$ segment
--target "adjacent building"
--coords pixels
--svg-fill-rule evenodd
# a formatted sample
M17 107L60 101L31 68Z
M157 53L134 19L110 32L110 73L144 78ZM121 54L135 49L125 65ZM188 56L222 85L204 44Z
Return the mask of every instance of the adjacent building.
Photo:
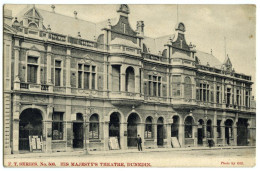
M186 29L184 23L177 23L175 33L157 38L150 38L145 35L145 25L143 21L137 21L136 29L132 28L129 23L130 10L128 5L118 5L117 9L118 17L99 23L94 23L79 19L75 10L74 17L65 16L55 12L55 6L51 5L50 11L39 9L34 6L29 6L16 16L12 16L12 11L4 10L3 48L4 68L4 149L6 154L11 154L37 150L43 152L72 151L80 149L91 150L111 150L111 139L118 140L119 149L136 148L136 138L139 133L143 140L143 148L175 148L174 138L181 147L187 147L208 146L208 140L213 140L216 146L255 146L255 139L256 115L255 108L252 104L252 81L250 76L236 72L232 66L231 58L227 56L225 61L221 62L211 54L195 50L195 45L186 42L185 35Z

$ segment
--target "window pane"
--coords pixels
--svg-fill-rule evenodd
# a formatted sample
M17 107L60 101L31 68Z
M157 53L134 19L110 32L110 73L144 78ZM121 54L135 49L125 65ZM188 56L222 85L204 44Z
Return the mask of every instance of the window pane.
M90 70L90 66L88 65L84 65L84 71L85 71L89 72Z
M37 64L38 60L38 58L36 57L32 57L28 56L28 63L30 63Z
M57 68L55 70L55 86L60 86L61 74L61 69Z
M89 89L89 73L84 73L84 89Z
M92 89L95 89L95 82L96 78L95 80L96 74L93 73L92 76Z
M55 61L55 67L61 67L61 61Z
M82 72L78 72L78 88L82 88Z

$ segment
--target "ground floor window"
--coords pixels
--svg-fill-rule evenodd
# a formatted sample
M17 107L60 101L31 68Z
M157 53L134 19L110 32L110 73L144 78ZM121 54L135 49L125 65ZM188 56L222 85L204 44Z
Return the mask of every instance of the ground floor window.
M63 113L61 112L54 112L53 114L52 121L53 119L52 126L52 140L62 140L63 138Z
M147 117L145 124L145 136L144 134L145 137L143 138L150 139L153 137L152 134L152 118L151 117Z
M90 117L89 122L90 120L89 134L89 138L92 139L98 139L99 137L99 116L96 114L94 114Z

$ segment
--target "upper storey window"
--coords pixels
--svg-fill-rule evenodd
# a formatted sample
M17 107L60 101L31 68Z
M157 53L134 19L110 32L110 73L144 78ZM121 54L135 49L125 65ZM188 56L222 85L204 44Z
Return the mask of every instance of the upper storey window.
M149 83L148 90L149 96L159 96L160 98L161 94L161 76L155 76L149 75Z
M184 98L188 100L192 99L192 85L190 77L185 77L184 82Z
M126 70L126 80L125 78L126 82L126 91L129 92L134 92L135 90L135 76L134 69L132 67L128 67Z
M122 27L123 33L126 33L126 24L124 23L122 23Z
M87 64L78 64L78 88L91 89L96 89L96 66L91 65Z
M175 97L179 97L181 94L181 85L180 87L181 83L181 76L177 75L173 76L172 77L172 95Z
M200 90L196 92L200 94L197 94L197 100L205 102L209 102L210 87L208 83L201 83L199 84L200 86L196 89L198 90Z
M55 61L55 86L61 86L61 81L62 73L61 75L62 71L62 61L56 60Z
M27 65L27 82L33 83L37 83L37 79L38 67L38 57L30 56L28 56Z

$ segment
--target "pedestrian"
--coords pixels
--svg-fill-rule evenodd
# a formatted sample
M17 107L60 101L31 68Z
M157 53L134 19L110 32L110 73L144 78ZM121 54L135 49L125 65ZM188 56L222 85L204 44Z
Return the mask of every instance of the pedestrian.
M138 133L137 141L138 149L138 151L142 151L142 139Z

